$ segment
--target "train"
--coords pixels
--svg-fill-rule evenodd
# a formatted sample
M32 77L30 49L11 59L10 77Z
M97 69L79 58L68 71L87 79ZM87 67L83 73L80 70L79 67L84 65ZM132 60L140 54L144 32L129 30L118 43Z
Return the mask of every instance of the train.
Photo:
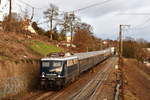
M50 55L47 57L40 59L40 86L43 88L51 88L56 87L54 88L60 89L64 87L68 84L74 81L84 72L90 69L111 56L114 55L115 50L114 47L109 47L111 48L104 49L104 50L88 52L80 53L71 54L69 53L54 53Z

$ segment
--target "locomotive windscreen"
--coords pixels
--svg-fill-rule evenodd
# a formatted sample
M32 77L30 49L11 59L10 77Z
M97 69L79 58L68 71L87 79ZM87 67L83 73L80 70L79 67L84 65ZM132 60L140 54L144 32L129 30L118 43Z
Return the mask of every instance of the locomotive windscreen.
M42 63L42 67L49 67L50 66L50 62L46 61L43 61Z
M63 65L63 61L57 61L52 60L48 61L42 61L42 70L47 73L56 72L60 73L62 70Z
M63 66L62 65L62 61L51 61L51 66L54 68Z

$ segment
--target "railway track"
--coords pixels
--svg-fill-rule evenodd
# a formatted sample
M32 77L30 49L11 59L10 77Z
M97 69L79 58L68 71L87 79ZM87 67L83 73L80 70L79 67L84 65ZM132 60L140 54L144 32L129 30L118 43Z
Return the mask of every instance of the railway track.
M107 80L108 77L111 72L113 67L114 67L117 62L117 59L116 58L112 58L111 60L110 58L104 70L100 70L96 76L87 84L82 88L71 96L68 98L71 100L85 100L83 99L88 100L95 100L99 91L97 90L100 90L102 83L106 80Z
M80 82L76 82L76 83L70 85L70 86L59 91L45 91L45 92L43 91L38 93L38 94L31 96L30 97L30 98L24 100L60 100L64 99L62 98L63 96L65 100L79 100L83 99L88 100L93 100L97 98L95 97L98 97L100 90L102 90L103 86L102 86L105 81L109 76L113 68L109 66L113 66L117 63L114 63L118 60L115 58L110 58L103 62L103 63L100 69L96 70L96 74L90 77L91 78L87 80L87 82L84 81L86 80L80 80L82 83L81 87L84 87L82 88L78 87L77 83L78 84L80 84Z

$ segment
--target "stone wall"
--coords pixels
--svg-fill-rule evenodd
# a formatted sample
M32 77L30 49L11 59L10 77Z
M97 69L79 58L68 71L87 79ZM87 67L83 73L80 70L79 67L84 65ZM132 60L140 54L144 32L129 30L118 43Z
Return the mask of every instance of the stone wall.
M38 87L39 71L39 64L38 60L21 60L19 61L0 61L0 99L4 98L17 97L18 95L22 95L22 93L25 93L30 90L34 89Z

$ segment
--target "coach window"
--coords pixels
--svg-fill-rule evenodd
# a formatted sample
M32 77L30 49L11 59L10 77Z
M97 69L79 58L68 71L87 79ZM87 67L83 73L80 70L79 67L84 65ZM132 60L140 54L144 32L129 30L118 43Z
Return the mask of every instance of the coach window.
M67 66L72 66L74 64L73 60L68 60L67 62Z
M74 62L74 64L77 64L77 59L75 59Z

